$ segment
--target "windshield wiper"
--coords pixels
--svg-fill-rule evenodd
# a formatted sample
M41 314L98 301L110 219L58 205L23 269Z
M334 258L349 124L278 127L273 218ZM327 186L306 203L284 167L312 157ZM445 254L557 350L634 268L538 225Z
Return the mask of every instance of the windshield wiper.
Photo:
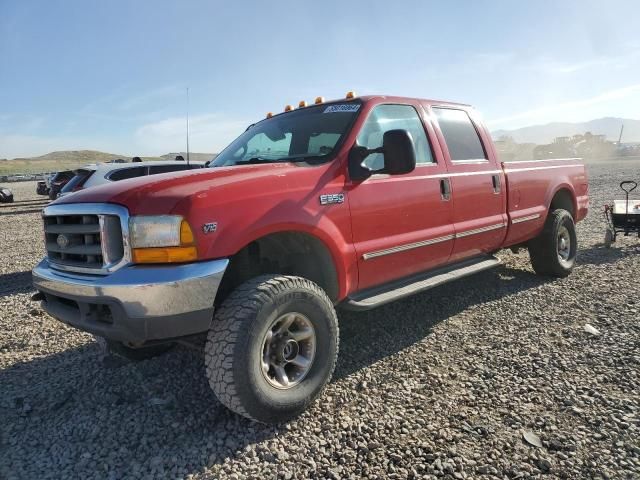
M236 161L235 164L250 164L269 163L273 163L275 159L271 159L263 157L252 157L252 158L241 160Z

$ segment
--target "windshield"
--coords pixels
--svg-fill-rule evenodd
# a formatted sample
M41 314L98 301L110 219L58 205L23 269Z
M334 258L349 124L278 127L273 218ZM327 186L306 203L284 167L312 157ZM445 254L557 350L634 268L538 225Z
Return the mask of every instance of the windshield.
M353 101L337 104L326 104L303 108L295 111L264 120L250 127L227 147L208 167L213 167L260 163L307 161L322 162L332 154L350 128L360 108L360 102Z

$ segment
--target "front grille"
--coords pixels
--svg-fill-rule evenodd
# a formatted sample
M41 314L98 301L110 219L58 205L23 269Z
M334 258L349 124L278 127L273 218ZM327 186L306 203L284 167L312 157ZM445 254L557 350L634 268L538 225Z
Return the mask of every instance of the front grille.
M116 264L124 257L124 246L120 218L116 215L76 214L47 215L45 211L44 222L44 229L47 255L53 266L60 266L67 270L100 272L112 265Z

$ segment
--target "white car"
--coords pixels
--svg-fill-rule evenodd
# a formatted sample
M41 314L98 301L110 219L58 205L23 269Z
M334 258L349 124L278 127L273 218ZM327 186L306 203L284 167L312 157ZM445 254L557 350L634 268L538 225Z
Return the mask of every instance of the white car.
M75 175L64 187L60 192L59 197L65 196L77 191L115 181L150 175L203 168L206 163L190 161L188 164L184 161L148 161L146 162L118 163L107 163L91 164L78 169L74 171Z

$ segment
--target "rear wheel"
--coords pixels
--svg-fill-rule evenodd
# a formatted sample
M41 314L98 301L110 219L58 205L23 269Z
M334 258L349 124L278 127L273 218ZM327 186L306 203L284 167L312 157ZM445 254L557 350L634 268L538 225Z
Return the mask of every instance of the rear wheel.
M577 239L574 220L569 211L558 209L550 212L546 220L543 230L539 236L529 242L529 252L533 268L537 274L564 277L569 275L574 267L577 251Z
M338 350L338 327L337 318L332 302L319 286L305 278L279 275L264 275L248 281L232 292L215 314L205 348L206 373L210 385L219 400L232 411L254 420L266 423L276 423L288 420L302 413L321 392L330 379L334 369Z

